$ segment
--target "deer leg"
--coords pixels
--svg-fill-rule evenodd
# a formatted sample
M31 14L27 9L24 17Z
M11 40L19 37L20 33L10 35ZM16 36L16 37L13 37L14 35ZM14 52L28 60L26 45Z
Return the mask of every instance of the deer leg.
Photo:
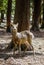
M17 48L17 45L16 42L13 50L13 55L14 55Z
M21 55L21 44L19 44L19 55Z

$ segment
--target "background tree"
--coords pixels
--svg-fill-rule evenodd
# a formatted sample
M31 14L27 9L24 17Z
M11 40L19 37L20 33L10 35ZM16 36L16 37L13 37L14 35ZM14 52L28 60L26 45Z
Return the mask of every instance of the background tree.
M10 25L11 21L11 14L12 4L12 0L8 0L7 12L7 32L11 32L10 27L11 23Z
M24 30L29 29L29 22L30 16L29 18L30 12L30 0L16 0L16 7L15 14L15 18L14 22L17 23L18 22L19 23L18 28L18 30L19 32Z
M34 6L33 17L32 29L32 30L39 31L39 22L41 10L41 0L34 0Z
M3 4L3 0L0 0L0 9L1 15L1 19L0 23L3 22L4 16L4 9Z
M41 28L44 28L44 0L43 1L43 19L42 23Z

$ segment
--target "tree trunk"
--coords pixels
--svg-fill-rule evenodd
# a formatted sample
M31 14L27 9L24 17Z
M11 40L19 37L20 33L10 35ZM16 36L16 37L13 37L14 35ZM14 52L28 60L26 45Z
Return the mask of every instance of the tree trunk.
M11 32L10 28L11 18L11 12L12 4L12 0L8 0L8 4L7 13L7 32Z
M0 10L1 16L0 23L0 25L2 21L3 23L4 15L3 4L3 0L0 0Z
M34 7L33 18L32 28L31 29L35 31L39 31L39 22L41 9L41 0L34 0Z
M4 16L4 10L1 10L1 22L3 22Z
M44 28L44 0L43 1L43 21L41 27L42 28Z
M29 28L29 22L30 16L29 18L30 13L29 15L30 11L29 12L30 8L30 0L16 0L16 7L15 18L15 22L14 20L15 24L17 21L19 24L18 26L18 30L19 32L24 30L28 30Z

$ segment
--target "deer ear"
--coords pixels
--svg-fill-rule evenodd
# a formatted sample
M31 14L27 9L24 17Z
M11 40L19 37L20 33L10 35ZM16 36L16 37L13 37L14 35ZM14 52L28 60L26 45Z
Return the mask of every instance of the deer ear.
M18 23L17 22L16 27L18 27Z

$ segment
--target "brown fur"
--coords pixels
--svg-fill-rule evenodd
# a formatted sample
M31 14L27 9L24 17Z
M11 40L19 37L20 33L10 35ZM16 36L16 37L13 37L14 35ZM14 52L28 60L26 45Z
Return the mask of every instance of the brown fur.
M16 27L15 30L13 26L12 33L12 39L14 44L18 44L19 46L19 52L21 52L21 44L24 44L28 47L24 50L28 50L26 49L30 47L32 49L33 49L34 52L34 49L32 45L32 36L29 31L26 30L26 31L19 32L18 34L17 29Z

